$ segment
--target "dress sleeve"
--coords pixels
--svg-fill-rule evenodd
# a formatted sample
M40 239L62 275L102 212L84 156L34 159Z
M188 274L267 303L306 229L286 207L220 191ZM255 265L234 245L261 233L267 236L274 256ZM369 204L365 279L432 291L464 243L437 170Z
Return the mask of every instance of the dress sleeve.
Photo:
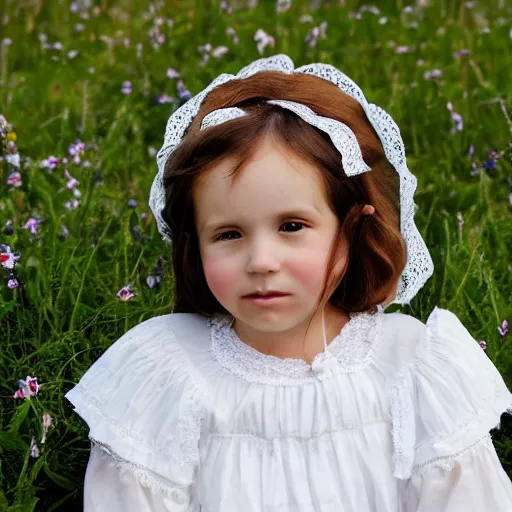
M122 336L89 368L77 385L65 395L88 425L92 448L84 485L84 502L88 511L146 510L196 511L194 491L199 462L199 441L205 413L204 398L190 376L190 363L172 331L172 314L153 318L140 323ZM126 501L126 506L116 505L118 498ZM146 507L146 502L155 503L155 508Z
M142 511L161 512L190 512L199 510L198 504L193 502L196 496L186 487L180 487L152 472L121 459L114 454L110 453L98 444L93 442L84 482L84 512L138 512Z
M454 313L436 307L431 314L419 339L415 357L396 373L389 390L393 427L392 432L394 448L394 476L408 481L407 511L436 512L440 510L451 512L482 510L493 512L512 510L512 485L496 454L489 431L500 426L501 413L512 413L512 396L499 372L475 339L470 334Z

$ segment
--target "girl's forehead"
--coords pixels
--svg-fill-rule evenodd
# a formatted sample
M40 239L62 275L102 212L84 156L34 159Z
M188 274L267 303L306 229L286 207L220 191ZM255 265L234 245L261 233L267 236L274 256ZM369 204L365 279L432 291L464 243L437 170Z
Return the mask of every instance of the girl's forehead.
M194 203L198 221L198 227L215 217L243 217L255 214L273 216L285 211L301 208L308 208L319 213L328 208L319 171L315 166L295 156L276 149L271 146L262 148L244 166L235 180L231 173L234 163L234 159L226 159L210 170L197 184L194 189Z

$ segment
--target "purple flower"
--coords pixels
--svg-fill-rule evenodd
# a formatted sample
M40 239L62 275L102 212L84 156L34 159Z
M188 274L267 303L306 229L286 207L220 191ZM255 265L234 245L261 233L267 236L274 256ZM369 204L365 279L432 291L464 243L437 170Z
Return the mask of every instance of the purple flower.
M487 343L483 340L479 342L480 347L485 351L487 347Z
M441 78L442 76L442 70L438 69L433 69L435 70L427 71L424 74L424 79L428 80L432 79Z
M10 270L14 269L15 266L21 257L21 255L13 253L10 246L4 244L0 244L0 265L4 268Z
M11 274L7 281L7 288L11 290L15 289L19 287L19 283L15 276Z
M168 68L166 72L166 76L170 79L173 79L180 78L180 74L176 70L172 68Z
M40 453L39 449L37 446L36 442L35 437L32 437L31 443L30 450L31 457L35 458L39 457Z
M22 185L22 181L20 172L14 171L9 176L7 180L7 185L11 185L15 188L20 188Z
M184 101L188 101L192 96L189 90L185 89L184 84L182 80L179 80L177 84L177 88L179 93L179 97L182 102Z
M502 324L498 328L499 333L501 337L504 337L508 332L508 330L509 324L507 320L503 320Z
M156 101L158 104L173 103L175 102L175 98L164 93L164 94L161 95L157 97Z
M24 229L28 229L30 230L32 234L37 234L38 230L38 225L41 221L34 218L29 218L29 219L23 227Z
M150 275L146 278L146 282L149 287L152 288L161 282L161 277L159 276Z
M18 383L19 389L14 393L13 398L21 399L30 398L36 396L39 392L40 386L37 381L37 377L26 376L26 380L20 379L19 378Z
M123 84L121 91L123 94L128 95L132 93L132 83L129 81L124 81Z
M402 54L409 53L411 50L412 49L408 46L399 46L395 48L395 53L398 54Z
M447 106L447 107L451 114L451 117L454 122L454 126L453 126L451 131L452 135L456 131L462 131L463 129L463 117L458 113L454 111L453 103L449 102L448 101Z
M66 171L65 169L65 174L68 181L66 185L66 187L70 190L71 190L79 184L80 182L71 176L67 169Z
M137 204L136 200L132 198L128 202L128 207L132 209L135 209L137 205Z
M116 296L120 298L121 300L126 301L130 299L136 295L130 290L130 285L127 285L117 292Z

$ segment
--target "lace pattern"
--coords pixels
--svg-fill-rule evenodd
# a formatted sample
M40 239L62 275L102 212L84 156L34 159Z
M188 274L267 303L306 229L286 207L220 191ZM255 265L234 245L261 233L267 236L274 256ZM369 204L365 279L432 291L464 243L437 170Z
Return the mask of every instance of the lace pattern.
M282 100L270 100L266 103L280 106L293 112L310 124L323 131L329 135L335 147L342 156L342 161L344 170L347 176L354 176L371 170L371 168L364 162L359 144L355 135L349 127L342 123L336 120L318 115L307 106L290 101Z
M214 359L222 365L225 369L249 382L281 386L294 385L326 379L337 374L354 372L364 369L370 364L373 353L381 337L383 309L351 314L349 321L327 347L327 352L322 352L316 356L311 366L301 359L285 358L264 354L244 343L238 336L232 327L233 317L221 315L208 319L207 324L211 342L210 351ZM315 364L319 364L324 358L329 358L332 363L319 372L314 371Z
M149 489L153 495L162 495L173 500L178 504L185 504L189 499L188 490L188 486L180 486L172 484L142 465L131 462L121 457L114 452L111 447L92 438L90 438L92 446L90 451L99 450L108 456L108 466L117 468L122 478L125 474L133 475L142 486Z
M413 474L417 474L421 476L425 476L435 468L444 470L445 471L451 471L455 466L455 464L461 456L468 454L473 454L481 448L482 444L488 448L493 448L492 438L490 434L487 434L467 448L451 456L439 457L417 465L413 467Z
M245 111L237 107L231 107L229 108L224 108L215 110L206 115L202 120L201 129L202 130L212 126L216 126L225 122L247 115Z
M243 79L263 71L273 70L288 74L295 73L312 74L336 84L339 89L355 98L362 106L369 120L378 134L388 159L400 176L401 232L407 248L408 260L399 280L396 296L392 303L408 304L433 273L434 266L430 255L413 219L418 206L414 203L413 197L418 181L409 171L406 164L404 145L398 127L387 113L379 107L368 103L362 91L350 78L333 66L317 63L295 68L293 62L288 56L281 54L266 58L258 59L242 69L236 76L229 74L221 74L202 91L184 104L170 116L167 124L163 145L157 155L158 172L151 187L149 204L163 238L168 243L172 243L168 227L162 217L162 211L165 206L165 192L163 184L163 177L166 161L182 140L188 127L198 112L204 98L213 89L231 80Z

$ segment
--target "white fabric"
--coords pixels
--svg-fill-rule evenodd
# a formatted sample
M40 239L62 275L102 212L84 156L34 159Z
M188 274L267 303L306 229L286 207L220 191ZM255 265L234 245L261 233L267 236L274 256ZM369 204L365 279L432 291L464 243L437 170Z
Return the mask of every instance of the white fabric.
M414 297L433 273L434 267L432 259L423 239L415 224L414 218L417 207L414 201L414 195L417 185L417 178L408 170L404 144L398 127L390 115L377 105L368 102L359 86L346 75L332 65L320 63L314 63L294 69L294 64L289 56L282 54L269 57L257 59L246 66L235 75L223 73L216 78L204 89L172 113L167 122L163 145L158 152L156 157L158 169L151 188L149 204L156 220L158 229L164 241L171 244L171 233L162 215L166 202L166 196L163 180L165 168L168 160L182 141L190 124L198 113L205 97L215 88L230 81L244 79L263 71L276 71L286 74L300 73L313 75L335 84L339 89L359 102L371 124L379 137L388 160L400 176L400 230L407 249L407 262L398 282L397 291L393 303L408 304ZM285 108L291 109L308 122L325 130L334 130L338 138L343 135L348 136L340 122L329 127L326 118L311 114L311 110L304 106L298 110L293 106L293 102L273 100ZM358 158L353 146L349 145L346 150L348 159L345 163L355 167L346 171L349 176L367 171L364 160ZM235 118L242 114L238 111L222 109L205 123L209 126L214 120L229 119L236 111Z
M356 314L328 346L331 364L310 367L304 361L267 356L245 345L232 329L230 316L207 319L196 314L177 313L155 317L134 327L111 346L66 396L89 425L93 444L85 482L85 512L185 511L190 512L461 512L474 511L499 512L512 510L512 484L500 464L488 433L512 404L512 396L494 365L453 313L436 307L425 324L402 313L386 313L380 309Z

